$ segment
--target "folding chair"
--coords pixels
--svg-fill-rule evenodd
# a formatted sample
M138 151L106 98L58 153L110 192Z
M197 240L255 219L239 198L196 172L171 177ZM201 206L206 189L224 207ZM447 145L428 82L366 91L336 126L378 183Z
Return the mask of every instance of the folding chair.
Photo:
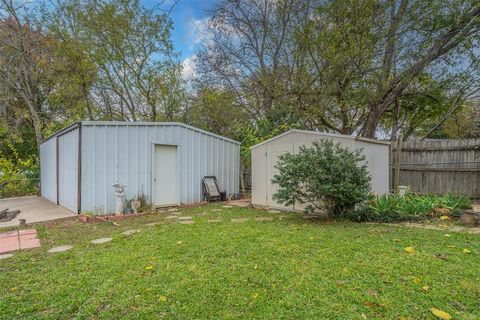
M211 201L221 201L222 199L222 194L218 185L218 182L215 176L206 176L202 179L202 183L203 195L204 199L210 202ZM223 192L224 195L226 193L224 192Z

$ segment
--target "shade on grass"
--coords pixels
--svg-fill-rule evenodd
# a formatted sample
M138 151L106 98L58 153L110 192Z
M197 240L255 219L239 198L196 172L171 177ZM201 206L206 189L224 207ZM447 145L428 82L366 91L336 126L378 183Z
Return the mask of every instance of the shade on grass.
M83 225L79 222L65 222L38 228L43 248L16 253L14 257L0 261L0 319L126 318L133 319L254 319L360 319L362 314L371 319L435 319L428 308L436 308L447 312L457 319L476 319L480 317L480 282L478 270L480 263L480 236L450 232L451 237L444 237L445 232L374 224L359 224L343 222L307 222L298 215L272 215L274 221L256 221L252 218L269 216L267 212L241 208L224 209L215 213L208 210L219 206L180 210L186 215L192 216L196 224L186 225L154 215L123 221L119 228L110 224ZM74 245L73 249L64 253L46 254L50 247L64 244ZM101 237L113 237L113 242L93 246L89 241ZM125 237L120 232L142 227L142 232ZM231 218L251 218L244 223L231 223ZM414 253L405 252L404 247L415 247ZM141 227L151 222L160 222L155 226ZM216 223L207 223L212 219L223 219ZM472 253L462 253L467 247ZM200 215L207 210L209 215Z

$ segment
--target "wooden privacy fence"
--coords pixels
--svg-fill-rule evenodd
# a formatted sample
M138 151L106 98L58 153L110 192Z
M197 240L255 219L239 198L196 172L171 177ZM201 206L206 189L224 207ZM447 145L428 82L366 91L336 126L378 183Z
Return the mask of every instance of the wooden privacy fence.
M458 140L440 139L422 141L418 140L409 140L400 144L399 162L400 166L398 185L402 185L409 186L411 191L421 193L427 193L440 194L449 193L476 198L480 197L480 139L464 139ZM392 189L395 184L395 172L396 162L392 160L397 158L398 145L392 145L392 151L391 160L392 176L391 174Z

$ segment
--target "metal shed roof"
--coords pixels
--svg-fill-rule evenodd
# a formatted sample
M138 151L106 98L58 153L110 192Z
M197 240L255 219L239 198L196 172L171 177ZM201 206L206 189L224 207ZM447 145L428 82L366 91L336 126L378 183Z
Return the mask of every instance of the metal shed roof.
M378 144L388 145L391 143L374 139L360 137L356 137L348 135L332 133L327 133L315 131L302 130L296 129L292 129L290 130L285 132L262 142L251 147L249 149L253 149L260 146L288 135L294 133L301 133L322 136L339 137L344 138Z
M81 121L73 124L51 135L43 140L42 143L47 141L54 137L59 136L68 132L80 126L92 126L96 125L109 126L178 126L182 127L201 133L221 139L227 141L240 145L241 143L235 140L201 129L193 126L178 122L159 122L129 121Z

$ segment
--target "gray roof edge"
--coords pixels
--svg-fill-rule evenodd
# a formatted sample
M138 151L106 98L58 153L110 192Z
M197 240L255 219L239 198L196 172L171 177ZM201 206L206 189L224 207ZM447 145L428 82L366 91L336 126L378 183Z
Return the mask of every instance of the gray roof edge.
M73 124L53 134L47 138L42 141L42 143L71 129L75 126L93 126L97 125L110 126L170 126L179 126L211 136L236 144L241 145L241 143L235 140L213 133L184 123L178 122L154 122L132 121L81 121Z
M40 143L40 145L55 137L62 135L81 126L81 122L74 122L74 123L52 134L46 138L43 139Z
M371 143L386 145L390 145L390 142L387 142L374 139L360 137L356 137L348 135L333 133L329 133L313 131L304 130L296 129L290 129L290 130L271 138L266 140L251 147L250 146L250 150L251 150L265 144L283 137L292 133L303 133L317 135L319 136L338 137L350 139Z

